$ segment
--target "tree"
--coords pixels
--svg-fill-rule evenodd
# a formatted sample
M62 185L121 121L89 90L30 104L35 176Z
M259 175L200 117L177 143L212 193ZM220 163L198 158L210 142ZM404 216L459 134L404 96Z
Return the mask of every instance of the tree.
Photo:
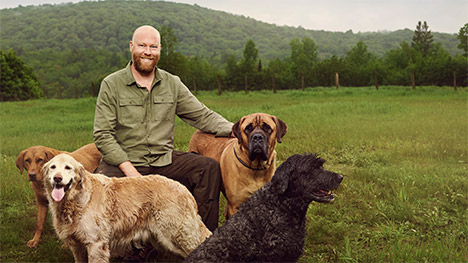
M218 70L205 59L200 57L196 56L190 58L187 63L188 73L188 78L183 82L192 87L192 90L195 90L195 86L199 90L203 90L216 89L216 81Z
M289 89L290 87L290 82L291 84L294 80L294 73L292 72L291 65L290 61L283 61L278 58L275 59L270 61L268 65L268 70L269 74L271 74L270 78L274 78L276 88L279 89Z
M425 20L423 25L420 20L419 21L413 36L411 46L423 54L423 56L424 56L428 55L429 51L431 48L433 40L433 37L431 32Z
M460 43L458 46L458 48L462 49L464 52L463 56L464 55L466 58L468 55L468 23L467 23L461 28L460 29L458 34L457 35L458 40L459 38Z
M345 66L342 60L343 59L341 59L334 55L330 59L326 59L320 62L319 63L317 67L317 76L319 84L327 87L331 87L336 84L335 74L337 73L341 74L343 71Z
M255 45L254 41L250 39L246 42L243 53L243 58L240 63L240 69L245 79L245 85L253 86L257 83L256 79L258 76L258 65L256 68L258 57L258 50Z
M236 89L242 85L240 80L241 74L239 74L240 69L238 64L239 64L236 58L232 53L227 59L227 60L224 67L225 69L225 80L223 85L227 85L228 89Z
M415 65L422 60L422 54L417 51L408 44L407 42L403 41L399 48L390 50L386 52L383 63L385 68L386 72L383 77L383 83L386 85L411 85L410 78L411 71L415 71Z
M0 101L25 100L33 98L37 98L41 96L42 92L39 88L39 83L31 68L30 68L18 57L14 51L10 50L7 52L0 50L0 77L1 81L0 86Z
M317 48L313 40L305 36L302 40L296 39L291 40L290 44L291 50L291 60L293 64L294 71L296 72L297 76L301 78L301 86L303 90L305 85L311 85L313 80L316 78L313 75L314 67L318 61L318 57Z
M187 60L182 54L177 51L178 40L176 35L173 30L173 28L162 26L160 30L161 40L161 57L157 66L171 73L179 75L180 78L187 74Z
M244 48L243 55L244 62L252 65L252 69L253 67L253 66L257 60L258 56L258 50L255 45L254 41L251 39L247 41Z
M346 69L342 79L344 84L352 86L365 86L370 84L374 78L373 78L376 68L376 57L371 53L367 49L367 45L363 41L359 41L347 54L344 60L345 65Z

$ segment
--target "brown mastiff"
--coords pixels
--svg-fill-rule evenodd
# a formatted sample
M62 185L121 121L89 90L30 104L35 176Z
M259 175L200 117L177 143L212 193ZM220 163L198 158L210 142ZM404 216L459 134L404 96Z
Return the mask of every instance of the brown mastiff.
M37 227L33 238L27 242L27 246L32 248L37 247L45 224L48 206L48 201L44 189L43 178L40 171L44 164L60 153L66 153L66 152L43 146L33 146L22 151L18 156L16 161L16 165L22 174L25 169L27 172L28 178L31 183L35 196L38 213L37 214ZM101 157L101 155L94 143L86 145L71 153L71 154L76 160L82 164L87 171L92 172L98 167Z
M269 181L271 180L276 168L276 152L275 150L276 142L281 143L283 137L286 133L288 129L288 125L275 116L263 113L255 113L243 117L233 125L232 131L235 138L216 137L212 134L196 131L191 138L189 145L189 151L198 153L216 160L220 163L222 177L227 201L226 218L229 218L238 211L240 205L246 201L251 195Z

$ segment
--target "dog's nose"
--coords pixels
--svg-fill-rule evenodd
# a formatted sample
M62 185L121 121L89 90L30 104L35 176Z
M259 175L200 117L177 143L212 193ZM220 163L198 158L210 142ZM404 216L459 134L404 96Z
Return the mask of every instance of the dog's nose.
M339 174L338 175L338 180L341 184L342 179L343 181L343 176Z
M255 133L257 134L252 135L252 140L255 142L262 142L264 140L264 136L260 133Z
M61 175L55 175L53 178L53 180L57 183L61 182L63 178L62 177Z
M34 172L30 172L32 173L29 173L29 180L31 181L35 181L37 176L38 175Z

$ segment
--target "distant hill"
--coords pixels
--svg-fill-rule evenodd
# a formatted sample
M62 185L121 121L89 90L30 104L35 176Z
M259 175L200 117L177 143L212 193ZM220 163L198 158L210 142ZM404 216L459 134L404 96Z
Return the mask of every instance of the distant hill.
M156 1L92 1L73 4L31 6L0 10L1 49L15 49L21 57L23 52L44 50L57 51L87 49L106 49L112 52L122 52L128 56L128 43L135 28L144 24L149 24L158 28L164 25L173 29L179 39L178 51L187 56L197 55L223 63L231 53L240 58L246 41L252 39L259 50L260 59L267 60L278 58L284 58L290 55L289 41L296 38L311 37L318 47L319 58L323 59L335 55L342 57L359 41L364 41L369 51L381 58L388 50L397 48L402 41L411 42L414 30L404 29L393 32L358 33L348 32L330 32L283 26L278 26L258 21L254 19L193 5ZM440 42L451 55L462 54L461 50L457 48L458 42L455 34L449 34L433 32L434 42ZM419 21L415 17L414 26ZM430 29L431 21L427 21Z

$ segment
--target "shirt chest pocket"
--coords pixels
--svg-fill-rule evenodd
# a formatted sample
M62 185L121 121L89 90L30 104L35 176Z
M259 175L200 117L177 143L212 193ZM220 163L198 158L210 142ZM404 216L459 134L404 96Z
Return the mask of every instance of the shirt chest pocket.
M169 120L167 121L173 120L175 116L175 112L174 103L173 97L163 96L157 96L159 97L154 97L154 101L153 105L152 116L154 120Z
M131 125L139 124L143 122L145 114L145 109L143 99L139 98L121 98L119 104L120 112L118 120L121 124L126 126Z

